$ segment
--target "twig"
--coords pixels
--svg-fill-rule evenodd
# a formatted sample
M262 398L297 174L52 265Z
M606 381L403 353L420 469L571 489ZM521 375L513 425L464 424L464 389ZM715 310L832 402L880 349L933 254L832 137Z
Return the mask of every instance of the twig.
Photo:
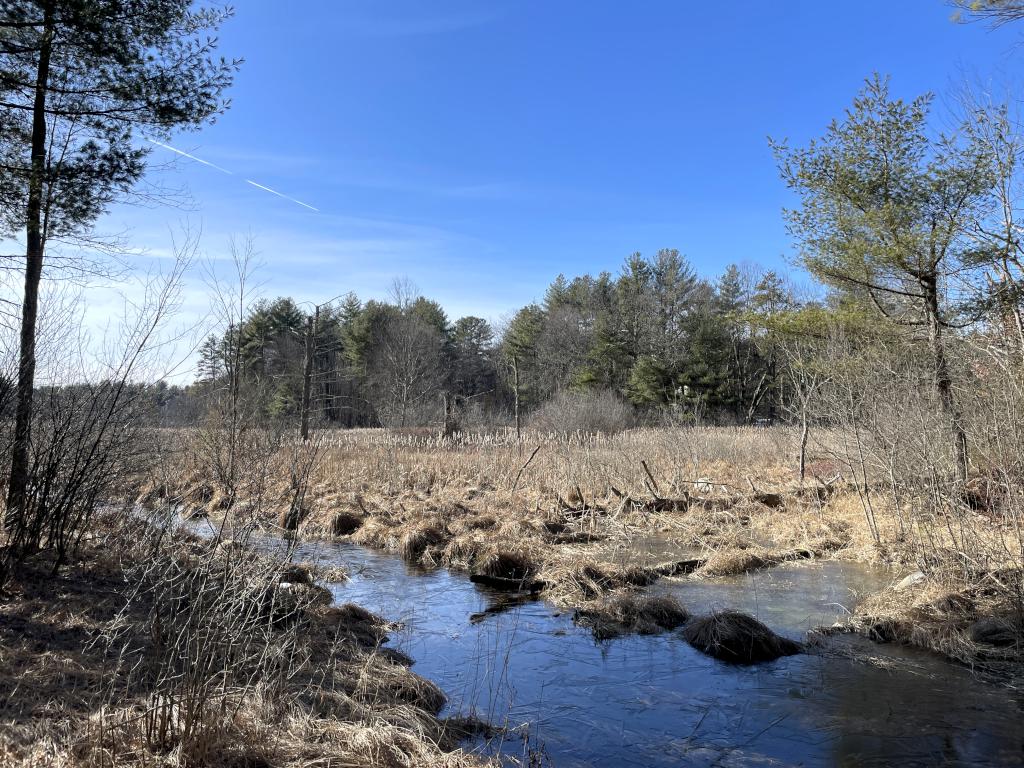
M512 487L511 494L514 496L517 487L523 473L533 460L541 447L539 443L533 451L528 459L519 470Z
M648 489L654 497L655 499L660 500L660 489L649 468L645 460L641 460L641 464L646 473L651 485L648 486Z

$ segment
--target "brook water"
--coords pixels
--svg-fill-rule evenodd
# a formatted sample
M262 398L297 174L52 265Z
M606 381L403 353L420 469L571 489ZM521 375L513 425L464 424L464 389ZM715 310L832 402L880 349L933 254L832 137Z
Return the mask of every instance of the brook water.
M356 603L403 625L389 643L415 659L414 671L438 683L451 699L445 714L475 714L514 730L507 735L467 747L524 758L527 748L542 752L554 766L853 766L1016 765L1024 763L1024 695L981 682L967 670L925 653L845 637L829 640L834 648L750 667L731 666L699 654L674 632L656 636L631 636L598 643L567 614L543 602L529 602L498 613L487 613L502 597L443 570L426 573L408 568L399 558L349 544L301 544L296 558L347 566L352 579L332 587L336 600ZM854 606L858 595L882 588L893 575L851 563L791 564L753 575L713 581L664 580L653 588L674 593L694 614L728 606L753 613L780 633L801 639L808 628L830 623Z

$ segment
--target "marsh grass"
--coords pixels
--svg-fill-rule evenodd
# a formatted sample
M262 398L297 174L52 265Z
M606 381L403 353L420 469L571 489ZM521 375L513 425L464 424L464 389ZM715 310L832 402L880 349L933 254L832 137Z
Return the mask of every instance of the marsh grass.
M576 610L575 619L578 624L590 628L596 639L603 640L630 633L655 634L682 626L689 617L689 612L672 595L655 595L634 591L618 591L582 605Z
M903 487L894 495L888 475L841 461L849 436L819 429L811 446L806 483L800 484L797 472L798 431L787 428L690 427L628 430L615 434L527 431L519 443L511 431L440 436L372 430L329 431L318 438L317 464L310 469L299 536L340 537L374 548L396 552L412 565L517 579L526 574L544 587L543 597L574 609L614 592L640 587L665 576L713 579L770 567L795 559L838 558L880 563L908 571L923 569L929 582L949 590L967 589L1002 569L1020 570L1015 517L994 513L988 485L963 494L962 505ZM216 517L227 513L210 508L216 496L200 466L189 463L188 450L181 450L179 467L162 475L177 478L178 486L161 488L166 496L197 499L203 512ZM287 452L266 459L268 480L261 485L263 516L255 522L273 530L278 512L290 506ZM631 544L659 539L694 552L678 562L654 563ZM902 619L920 632L945 632L939 625L908 614ZM1020 595L1004 588L999 599L1020 603ZM188 434L171 433L167 438L187 446ZM937 639L930 647L944 650L955 646Z
M691 620L684 628L683 635L688 643L702 652L724 661L737 664L750 664L774 660L783 656L794 655L801 651L801 644L776 634L764 624L749 615L734 611L723 611Z

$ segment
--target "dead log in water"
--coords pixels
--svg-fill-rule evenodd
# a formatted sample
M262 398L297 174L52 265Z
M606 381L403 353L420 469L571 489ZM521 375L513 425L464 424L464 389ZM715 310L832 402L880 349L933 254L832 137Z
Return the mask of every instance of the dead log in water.
M475 584L479 584L497 590L508 592L527 592L533 594L539 593L547 586L545 581L537 580L531 580L519 578L511 578L478 573L470 574L470 581Z

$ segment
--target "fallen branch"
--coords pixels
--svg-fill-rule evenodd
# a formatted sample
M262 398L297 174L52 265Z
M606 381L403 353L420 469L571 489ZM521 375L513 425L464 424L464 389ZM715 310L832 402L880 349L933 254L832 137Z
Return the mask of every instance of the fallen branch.
M541 444L538 444L528 459L519 470L512 487L511 494L514 495L520 479L523 473L533 460L541 448Z

